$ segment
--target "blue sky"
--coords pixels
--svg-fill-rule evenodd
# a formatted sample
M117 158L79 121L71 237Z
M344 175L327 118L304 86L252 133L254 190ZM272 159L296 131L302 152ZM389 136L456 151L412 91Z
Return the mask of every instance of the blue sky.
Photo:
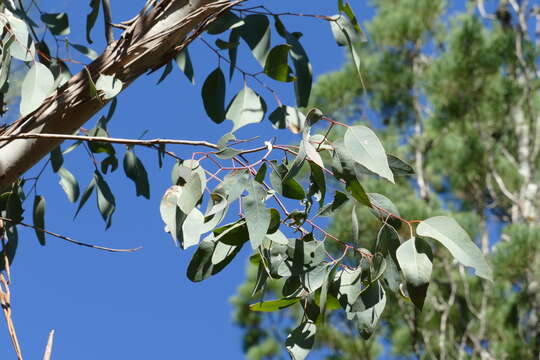
M53 358L58 359L232 359L242 358L240 330L231 323L229 298L243 280L245 262L249 252L248 246L222 273L201 283L191 283L184 274L194 249L182 251L174 246L169 235L164 232L158 209L162 194L170 184L170 159L160 171L155 152L137 147L136 153L143 161L150 176L151 199L136 198L134 185L126 178L121 168L106 177L116 197L117 207L112 226L107 232L92 197L76 220L72 220L76 207L68 201L58 183L58 176L48 169L38 184L37 193L45 196L47 202L46 225L48 229L84 242L119 248L144 247L140 251L130 254L112 254L72 245L58 239L47 237L47 247L40 247L33 232L21 229L18 253L12 268L12 294L13 316L25 359L41 358L49 330L56 329ZM177 68L159 87L155 85L161 73L141 77L119 96L116 114L108 127L112 137L136 138L148 129L147 138L203 139L214 142L232 127L229 121L217 126L205 115L199 90L205 78L217 65L217 57L198 40L190 48L195 68L196 86L191 85ZM282 18L289 30L304 32L302 42L310 56L315 76L340 68L345 60L344 51L335 45L328 24L320 19L289 17ZM43 1L40 6L47 12L68 12L72 31L70 42L85 44L84 30L89 1L75 0ZM270 3L271 10L332 15L336 12L336 1L296 1ZM93 166L82 148L66 156L65 166L77 176L82 192L91 178ZM239 132L239 137L245 138L258 135L265 140L277 135L281 143L293 142L295 137L282 130L274 130L266 118L262 124L248 126ZM144 1L113 1L113 21L121 21L131 18L141 7ZM6 329L2 327L0 331L1 358L11 358L13 354ZM287 104L294 105L292 86L284 86L268 80ZM239 63L249 69L258 69L246 46L242 45ZM94 30L95 43L91 46L99 52L104 48L101 18ZM239 90L241 84L239 76L228 87L228 100ZM364 5L353 4L358 15L364 19L371 13ZM177 147L173 151L188 158L193 148ZM272 98L254 85L257 91L264 95L271 111L276 105ZM27 205L26 221L31 223L31 198ZM281 39L274 35L273 45L280 43ZM94 119L85 126L90 129L96 123ZM117 151L121 160L123 148L119 147ZM73 57L85 60L74 52Z

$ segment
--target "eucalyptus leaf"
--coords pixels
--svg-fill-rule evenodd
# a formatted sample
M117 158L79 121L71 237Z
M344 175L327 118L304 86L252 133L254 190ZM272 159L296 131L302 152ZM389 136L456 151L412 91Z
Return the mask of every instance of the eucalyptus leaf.
M77 180L71 172L65 168L61 167L57 173L60 177L60 182L59 182L67 196L70 202L75 202L79 195L79 186Z
M218 67L207 77L203 85L201 94L202 96L204 107L208 116L216 123L220 123L224 121L225 117L225 95L226 89L225 78L220 68Z
M449 250L456 260L465 266L472 267L475 271L477 275L488 280L493 281L492 271L479 248L474 243L460 225L452 218L445 216L435 216L421 222L416 229L418 235L432 238L438 241Z
M54 77L50 70L44 65L38 62L35 62L25 76L22 83L21 92L20 112L22 116L24 116L36 110L54 89Z
M310 351L313 347L315 342L315 336L317 328L314 322L308 321L304 321L295 329L291 332L287 338L286 343L287 350L292 358L294 360L304 360L308 355Z
M38 229L45 229L45 218L44 220L46 204L44 196L36 195L34 199L33 210L33 221L35 228L36 237L37 237L39 242L43 247L46 243L45 238L45 233Z
M259 123L263 118L266 111L266 106L263 99L255 92L247 86L244 86L242 90L235 96L229 105L225 117L233 122L233 127L231 133L246 125L253 123Z

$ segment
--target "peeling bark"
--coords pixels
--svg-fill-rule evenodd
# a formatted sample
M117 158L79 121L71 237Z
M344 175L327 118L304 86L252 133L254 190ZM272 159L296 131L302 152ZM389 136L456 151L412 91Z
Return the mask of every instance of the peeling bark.
M143 9L124 32L119 40L111 43L99 57L44 100L40 107L33 112L19 119L5 130L3 135L15 135L23 133L41 133L72 134L76 131L95 114L106 105L107 101L91 95L90 76L94 83L101 74L113 75L123 83L123 89L145 72L159 68L166 63L181 49L186 46L212 21L224 11L245 0L226 1L206 0L162 0L150 9ZM18 139L0 142L0 190L6 188L63 141L59 139Z

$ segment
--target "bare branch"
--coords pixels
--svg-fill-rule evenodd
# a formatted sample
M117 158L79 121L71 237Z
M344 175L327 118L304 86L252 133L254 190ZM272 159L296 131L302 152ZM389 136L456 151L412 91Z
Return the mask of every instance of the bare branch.
M74 135L52 134L43 133L39 134L33 133L23 133L21 134L4 136L0 136L0 141L9 141L17 139L44 139L67 140L75 140L91 142L102 142L129 145L134 145L149 146L163 144L190 145L191 146L203 146L215 149L219 149L218 145L209 142L203 141L180 140L172 139L156 139L146 140L130 139L116 138L92 136Z
M57 238L64 240L77 245L96 249L111 252L134 252L140 250L142 247L133 248L129 249L118 249L99 246L81 242L65 236L28 224L21 222L15 221L11 219L3 217L0 217L1 220L13 223L14 224L34 229Z
M0 273L0 302L6 321L8 329L16 355L18 360L22 360L23 359L20 345L15 329L13 321L11 315L12 312L10 299L11 295L9 287L9 281L5 279L4 275Z

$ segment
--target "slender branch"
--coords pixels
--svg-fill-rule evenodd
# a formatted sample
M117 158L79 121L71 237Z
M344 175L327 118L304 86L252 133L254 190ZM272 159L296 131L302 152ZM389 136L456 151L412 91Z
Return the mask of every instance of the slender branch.
M11 314L12 313L11 304L10 300L11 296L9 285L9 281L5 279L4 275L0 273L0 302L4 315L10 335L14 349L16 353L18 360L22 360L23 359L20 345L15 329L13 321ZM6 262L7 266L9 267L7 260Z
M109 45L115 41L114 39L114 35L112 27L112 19L110 7L110 0L102 0L103 12L104 18L105 34L107 42L108 46Z
M16 225L20 225L26 227L31 228L44 233L55 237L69 242L81 246L88 247L100 250L111 252L134 252L142 248L142 247L133 248L129 249L118 249L99 246L86 243L78 241L73 239L50 231L28 224L3 217L0 217L0 220L6 221L12 223Z
M76 140L92 142L99 142L114 143L128 145L134 145L149 146L163 144L171 144L197 146L203 146L215 149L219 149L218 145L209 142L203 141L180 140L172 139L152 139L148 140L116 138L93 136L72 135L54 134L40 133L42 134L32 133L23 133L15 135L0 136L0 141L8 141L18 139L46 139L69 140Z

